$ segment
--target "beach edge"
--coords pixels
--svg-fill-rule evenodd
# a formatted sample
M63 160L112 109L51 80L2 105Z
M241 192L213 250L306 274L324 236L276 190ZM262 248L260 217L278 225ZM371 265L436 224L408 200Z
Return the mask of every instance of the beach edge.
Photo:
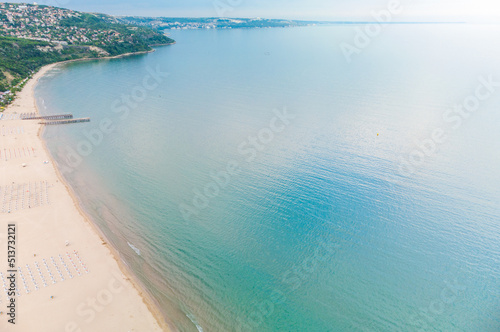
M163 331L168 332L175 331L171 323L162 313L156 300L142 284L138 278L131 270L121 258L119 251L111 245L107 238L97 224L93 221L92 217L85 212L78 197L71 186L62 175L53 156L47 146L47 142L43 138L43 134L44 126L40 124L36 138L39 140L52 164L60 183L64 186L78 212L85 221L92 229L97 236L101 239L103 245L108 249L119 268L121 273L126 277L126 279L137 292L145 305ZM44 77L49 71L57 67L71 62L90 61L110 59L116 59L136 55L151 53L155 51L155 49L149 51L129 53L111 57L76 59L53 63L41 67L27 82L23 89L29 88L31 91L26 94L18 94L24 96L16 96L16 100L23 98L30 98L29 103L32 104L37 113L41 115L39 111L35 96L35 91L40 79ZM12 108L14 102L7 106L4 112ZM174 45L173 44L161 45L162 46Z

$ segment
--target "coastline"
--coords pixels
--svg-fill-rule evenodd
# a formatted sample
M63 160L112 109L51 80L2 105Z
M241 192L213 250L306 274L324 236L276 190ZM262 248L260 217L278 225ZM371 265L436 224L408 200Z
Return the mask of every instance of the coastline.
M54 66L63 64L67 63L76 62L95 60L117 59L130 56L137 55L152 53L156 51L155 47L168 46L176 44L175 40L173 43L161 44L157 44L151 45L149 46L153 49L147 51L143 51L126 53L114 56L98 57L85 58L75 59L57 62L56 63L48 64L39 69L39 72L44 68L48 66Z
M98 289L95 293L98 304L92 314L92 305L85 305L88 298L84 297L71 301L58 301L60 308L55 309L59 312L68 312L69 302L78 302L68 317L59 317L68 323L56 327L51 325L48 330L75 331L106 331L115 329L135 331L171 331L155 300L141 284L129 268L120 258L118 251L110 245L105 236L88 215L84 212L76 195L60 173L42 137L43 127L37 120L11 120L9 125L17 126L21 125L26 128L23 140L28 139L32 144L36 140L41 149L36 157L38 160L49 161L48 165L41 163L32 166L33 161L26 162L28 168L21 168L21 172L14 170L20 166L9 165L4 173L8 179L2 179L0 185L7 185L11 179L16 179L20 183L27 170L34 170L36 174L29 176L30 180L48 172L55 181L49 184L63 192L59 195L72 202L71 206L62 207L64 213L74 215L65 223L78 224L79 228L84 228L92 233L84 239L71 239L69 247L71 251L76 250L81 257L96 256L107 261L101 269L93 268L92 259L86 259L84 264L90 269L89 276L99 274L98 278L87 278L77 277L67 282L58 282L52 286L52 293L57 293L56 287L72 292L74 288L87 289ZM67 62L118 58L138 54L154 52L154 50L127 54L111 57L78 59L55 63L44 66L28 81L13 103L6 108L2 114L38 112L34 94L34 89L40 78L53 68ZM47 214L62 214L54 207L39 207L32 209L28 211L24 210L9 215L17 225L30 224L26 220L48 221ZM32 330L31 326L39 328L45 325L40 320L25 312L15 330ZM22 312L23 306L41 307L33 303L22 303L24 299L36 296L32 290L27 296L19 296L19 311ZM19 244L22 251L40 251L31 244ZM47 241L60 243L58 247L64 246L65 241L60 237L51 236ZM81 242L85 242L86 250L73 248L73 242ZM10 331L5 321L0 319L0 330ZM32 255L21 261L36 260L37 254ZM59 295L51 295L50 301L58 299ZM55 221L49 228L59 228ZM1 121L0 125L5 126L8 121ZM17 172L17 178L9 175ZM22 285L17 285L22 294ZM126 312L135 314L126 317ZM1 144L6 147L4 138ZM10 160L6 163L18 163ZM18 213L21 218L14 218ZM42 259L49 261L49 256ZM112 301L108 302L110 293ZM32 247L27 250L23 246ZM123 287L117 286L118 281ZM92 251L88 256L86 251ZM117 297L123 297L118 302ZM103 281L95 279L108 279ZM72 286L68 289L70 281ZM111 291L116 290L116 295Z

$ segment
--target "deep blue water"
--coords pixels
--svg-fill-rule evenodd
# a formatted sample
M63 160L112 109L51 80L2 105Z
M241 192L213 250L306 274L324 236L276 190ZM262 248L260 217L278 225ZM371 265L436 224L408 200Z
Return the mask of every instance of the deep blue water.
M175 327L184 331L224 331L500 331L500 85L500 61L499 26L461 25L388 25L348 62L338 45L353 42L358 26L341 26L282 29L183 31L172 33L178 44L159 48L154 53L119 59L71 63L50 72L35 89L39 107L45 114L71 112L78 117L92 117L91 123L49 127L45 133L50 149L85 208L158 302Z

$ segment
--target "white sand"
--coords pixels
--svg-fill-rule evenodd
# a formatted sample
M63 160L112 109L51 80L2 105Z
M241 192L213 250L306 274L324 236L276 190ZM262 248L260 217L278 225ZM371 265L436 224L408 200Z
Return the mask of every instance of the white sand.
M56 169L39 135L41 126L38 120L2 120L0 124L0 268L8 288L7 272L7 223L15 223L17 232L16 241L17 267L21 267L29 294L18 272L17 285L21 295L16 298L16 325L8 324L7 307L8 300L0 277L0 331L54 332L59 331L109 331L168 331L167 327L157 313L156 309L122 270L117 260L93 226L81 211ZM37 112L32 89L39 78L55 65L45 67L28 82L13 104L4 111L4 115ZM37 183L37 202L32 195L29 205L27 186L31 182L31 195L35 194L34 184ZM4 149L16 150L16 156L5 161ZM58 255L62 257L74 278L70 278ZM50 257L55 260L65 280L63 282ZM25 264L28 264L39 289L35 290L35 285ZM44 285L35 263L36 261L48 286ZM3 206L8 206L11 202L10 213L1 211ZM87 273L75 254L75 249L88 271ZM79 276L68 257L67 252L80 272ZM44 263L44 258L56 283L51 278ZM16 190L11 198L10 192L13 183ZM5 186L9 186L9 195L5 197ZM45 181L48 188L48 203L45 192ZM25 133L17 133L17 129L22 127ZM22 188L17 192L18 185L26 185ZM65 246L66 239L71 243ZM22 203L24 195L24 210Z

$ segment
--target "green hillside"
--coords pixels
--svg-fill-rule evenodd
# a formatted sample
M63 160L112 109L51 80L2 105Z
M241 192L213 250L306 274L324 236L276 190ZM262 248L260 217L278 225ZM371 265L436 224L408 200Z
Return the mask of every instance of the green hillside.
M166 45L175 42L163 34L150 28L121 23L111 16L100 14L83 13L61 8L39 5L4 3L0 3L0 91L15 90L15 86L44 65L65 60L114 56L135 52L150 51L152 45Z

